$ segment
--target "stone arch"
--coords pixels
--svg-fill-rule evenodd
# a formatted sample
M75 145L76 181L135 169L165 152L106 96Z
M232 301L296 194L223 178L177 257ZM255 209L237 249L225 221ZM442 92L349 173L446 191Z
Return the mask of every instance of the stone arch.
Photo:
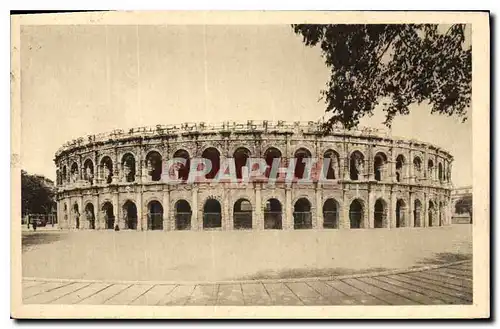
M110 156L106 155L101 158L100 163L100 170L102 179L108 184L112 183L113 171L113 162Z
M312 211L311 213L312 207L311 202L305 197L300 197L294 204L294 210L293 214L294 222L294 229L312 229Z
M297 149L294 154L295 159L296 163L295 161L294 177L298 179L301 179L308 176L306 175L309 174L305 172L306 166L306 165L303 161L303 159L310 158L312 157L312 154L310 150L304 147L300 147L302 148Z
M161 179L162 174L163 170L163 160L162 156L160 152L155 150L149 150L149 151L146 155L146 160L145 158L146 164L147 174L150 180L153 181L160 181Z
M323 157L325 158L323 159L329 159L329 161L326 167L324 166L323 170L324 176L327 179L339 179L340 177L340 158L339 153L332 149L327 149L324 153ZM325 165L325 161L322 164Z
M160 201L156 200L157 199L152 199L147 203L148 215L148 230L163 230L163 221L164 211L163 206Z
M245 176L245 172L248 173L251 168L247 168L247 162L250 157L251 157L251 153L249 149L245 147L241 146L236 149L233 154L233 158L235 163L236 175L237 179L241 179Z
M282 229L282 214L283 208L281 203L278 198L273 197L268 199L264 202L264 229Z
M184 164L180 162L176 164L174 169L176 174L175 176L183 181L185 181L188 179L190 171L190 153L185 149L180 148L176 150L173 155L173 158L181 158L186 160Z
M435 203L431 200L429 200L428 211L428 226L431 227L433 226L435 218Z
M66 184L68 180L67 167L68 166L64 165L62 171L62 184Z
M339 210L341 209L339 203L336 199L332 198L327 198L329 199L326 199L323 205L323 228L330 229L335 229L339 228Z
M388 205L386 201L382 198L378 198L375 203L374 206L374 228L383 228L389 226L387 225L388 217L387 219L388 209Z
M127 152L122 156L121 160L123 179L126 182L133 182L135 181L136 169L136 159L132 152Z
M80 213L79 206L77 202L74 202L72 208L72 212L75 219L75 228L78 229L80 228Z
M85 217L89 224L89 228L91 229L95 229L95 211L93 203L90 201L88 201L85 205L84 207Z
M267 170L266 168L265 176L269 178L270 176L273 163L274 159L279 159L280 163L281 163L283 156L283 154L279 148L273 146L268 148L267 148L265 152L264 153L265 160L267 165Z
M203 228L205 229L222 228L222 209L221 202L215 198L208 198L205 202L203 206Z
M359 198L355 198L350 204L349 211L349 218L350 228L353 229L362 228L363 226L364 215L365 209L364 201L363 200Z
M202 158L206 159L210 161L211 161L212 167L210 171L205 176L206 179L212 179L216 177L219 171L221 163L221 152L215 147L212 146L205 148L203 152L202 153Z
M104 215L105 225L106 229L114 229L115 223L115 219L114 208L112 202L106 200L102 203L101 207L101 211L102 211Z
M443 165L440 161L438 164L438 176L439 182L443 182L444 178L443 176L444 172L443 169Z
M84 168L83 172L84 176L84 179L92 185L93 185L94 181L94 174L95 170L94 169L94 165L93 161L89 158L87 158L84 162L83 168Z
M72 183L76 183L76 182L79 178L79 167L77 162L75 161L71 163L70 172L71 181Z
M234 229L252 229L252 205L250 201L246 198L240 198L234 203L233 210L233 223Z
M384 152L380 151L375 154L374 159L373 167L374 176L375 180L380 181L385 180L387 173L387 166L388 160L387 156Z
M396 220L396 226L397 228L406 226L406 209L407 205L404 199L397 199L396 204L396 212L395 216Z
M415 156L413 160L414 174L416 178L421 178L422 174L422 160L419 156Z
M427 169L428 177L430 180L434 180L433 174L434 172L434 163L432 159L429 159L427 165Z
M123 220L125 224L125 229L129 229L136 230L138 225L138 215L136 203L129 199L128 199L123 203L122 208Z
M175 202L174 206L175 220L175 230L191 230L191 223L192 211L191 206L187 200L183 199L180 199Z
M359 150L355 150L350 153L349 160L349 169L350 179L353 180L361 180L364 174L364 164L365 158L364 154L360 151Z
M422 204L420 200L419 199L415 199L414 201L413 220L413 226L415 227L419 227L423 226L422 223L422 217L421 219L422 211Z

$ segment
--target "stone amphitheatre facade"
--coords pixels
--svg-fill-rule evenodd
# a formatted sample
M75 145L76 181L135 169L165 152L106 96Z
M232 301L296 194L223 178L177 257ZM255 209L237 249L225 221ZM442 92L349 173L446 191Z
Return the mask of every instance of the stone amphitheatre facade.
M451 223L450 201L452 156L443 149L425 142L395 138L383 132L372 129L349 130L337 129L327 135L322 133L318 122L260 122L251 121L244 123L227 122L211 125L200 123L122 130L76 139L62 146L56 153L58 218L61 229L197 230L332 229L419 227L443 226ZM267 177L274 177L270 166L279 158L282 168L291 168L291 176L302 177L307 170L301 159L305 158L316 159L318 163L328 163L319 169L321 179L287 181L280 179L286 170L280 169L276 180L271 183ZM213 164L211 170L199 180L190 183L189 178L193 171L192 161L196 158L209 159ZM237 181L216 181L217 172L226 159L234 159ZM260 178L248 179L248 158L264 159L269 166ZM168 167L168 160L185 159L184 164ZM173 177L177 183L169 183Z

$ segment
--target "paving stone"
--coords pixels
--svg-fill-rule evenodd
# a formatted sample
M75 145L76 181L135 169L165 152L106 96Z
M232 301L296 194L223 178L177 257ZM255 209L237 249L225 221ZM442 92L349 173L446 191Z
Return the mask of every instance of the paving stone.
M438 272L444 273L448 273L455 276L462 277L471 278L472 274L473 273L467 273L466 271L462 270L458 270L450 268L440 268L435 270Z
M112 285L108 283L91 283L91 284L79 290L74 291L69 294L52 301L51 304L73 304L77 303L82 300L97 293L102 290Z
M105 303L109 299L123 291L131 286L130 284L113 284L104 289L80 301L79 304L83 304L100 305Z
M243 297L245 305L271 305L272 303L271 298L262 283L243 283L241 285L243 293Z
M434 269L427 272L428 273L429 273L443 276L456 279L464 280L472 282L472 277L470 276L465 277L463 276L459 276L449 273L442 271L439 269Z
M390 291L403 297L410 300L414 301L414 304L432 305L435 304L446 304L441 300L432 298L425 295L390 283L382 280L378 280L377 277L361 278L362 281L373 285L388 291Z
M290 283L285 283L293 293L298 296L302 302L306 305L328 305L328 299L324 297L320 294L314 289L305 282L294 282Z
M264 283L264 286L268 293L272 301L273 305L303 305L303 303L285 284L281 283Z
M217 299L218 289L219 285L214 285L209 284L205 285L197 285L194 290L189 299L185 305L216 305Z
M133 285L114 296L106 301L105 304L116 305L127 305L134 301L138 297L146 292L153 287L153 285L133 284Z
M410 273L416 277L420 277L437 281L445 282L458 286L464 287L471 290L472 292L472 282L467 280L443 276L439 274L429 272L425 271L420 271L422 272L418 272Z
M45 283L38 285L33 286L23 290L23 300L27 300L26 299L42 293L44 293L56 288L71 284L71 282L45 282Z
M356 302L352 304L372 305L384 305L388 304L384 301L368 294L367 293L348 284L342 281L338 280L333 280L331 281L327 281L326 283L351 298L343 298L343 300L350 304L353 298Z
M452 289L444 286L439 282L434 281L430 282L420 278L410 276L407 274L401 274L401 276L416 281L414 282L429 288L451 296L460 298L470 302L472 301L472 293L468 291L462 290Z
M40 285L46 283L43 281L31 281L23 280L22 283L22 288L23 290L33 286Z
M47 292L42 293L31 297L26 299L23 303L32 304L46 304L50 302L73 292L81 289L91 284L89 283L75 282L70 284L58 287Z
M244 305L243 294L241 284L221 284L219 286L216 305Z
M160 301L163 298L172 291L175 287L175 285L155 285L150 289L130 303L130 305L157 305Z
M406 275L410 277L414 277L419 280L425 282L436 284L436 285L456 290L470 294L472 297L472 285L464 286L466 285L461 285L456 283L457 280L453 281L455 280L451 278L449 278L446 280L441 279L441 280L435 278L423 276L423 275L415 273L407 273Z
M392 305L411 305L416 304L414 301L394 293L383 289L374 285L369 282L362 281L359 279L346 279L342 281L364 292L368 295L372 296L382 301L380 304L386 303Z
M467 304L467 301L455 296L444 293L439 287L434 286L422 283L418 281L413 278L408 278L403 276L399 275L392 275L387 277L398 281L404 283L403 287L413 290L426 295L435 297L440 299L448 303L462 305Z
M171 292L166 295L159 301L158 305L174 305L178 306L183 305L187 302L193 292L195 288L195 285L179 285L174 288Z
M310 287L314 289L322 296L327 300L329 305L342 305L355 303L358 301L354 298L350 297L322 281L312 281L307 283ZM347 300L352 301L352 303L348 303Z

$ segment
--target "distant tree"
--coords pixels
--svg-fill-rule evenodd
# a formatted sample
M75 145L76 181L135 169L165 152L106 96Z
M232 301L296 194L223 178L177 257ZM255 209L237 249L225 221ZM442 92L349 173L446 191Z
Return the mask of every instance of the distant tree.
M31 175L22 169L21 174L21 186L22 208L22 214L23 216L27 214L34 213L46 214L51 212L55 202L55 194L53 188L52 189L53 183L50 179L40 175Z
M308 46L320 45L326 65L330 70L330 78L321 94L326 104L326 112L330 115L323 127L327 133L338 123L349 129L357 126L361 117L373 114L374 107L381 102L386 116L384 124L390 127L395 115L408 115L410 104L430 103L432 113L437 113L457 116L466 121L467 109L471 100L471 46L465 46L465 24L457 24L446 26L444 32L437 24L381 24L359 25L320 25L300 24L292 26L296 34L302 35L304 43Z
M472 199L472 195L466 195L459 199L455 204L455 213L460 214L469 214L471 223L472 223L473 207Z

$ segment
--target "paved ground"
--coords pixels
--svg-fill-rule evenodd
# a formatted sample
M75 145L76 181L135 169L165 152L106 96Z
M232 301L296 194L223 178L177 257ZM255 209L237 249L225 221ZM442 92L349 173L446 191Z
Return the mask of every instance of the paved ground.
M251 280L334 276L385 270L404 269L426 265L447 263L460 260L470 259L472 252L472 225L454 225L446 227L344 230L252 231L169 232L155 231L136 232L132 231L91 231L65 232L50 231L40 232L23 232L23 246L22 263L23 277L70 279L153 281L200 281L207 282L233 280Z
M461 261L446 265L436 265L425 268L340 277L325 279L268 280L213 284L165 284L150 282L87 282L74 280L23 279L23 302L27 304L73 304L158 305L388 305L472 304L472 261Z

